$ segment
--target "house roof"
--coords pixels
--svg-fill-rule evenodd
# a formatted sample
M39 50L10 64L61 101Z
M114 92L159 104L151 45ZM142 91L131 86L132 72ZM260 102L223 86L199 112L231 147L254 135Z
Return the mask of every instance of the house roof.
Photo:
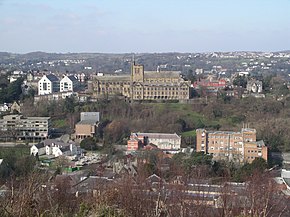
M71 81L77 81L77 79L74 75L71 75L67 76Z
M147 178L146 179L147 181L152 182L160 182L161 180L161 178L155 174L153 174Z
M76 142L64 143L63 141L55 139L48 139L41 141L43 142L45 146L51 146L53 143L56 147L57 146L63 147L68 146L68 148L70 144L78 145L77 144Z
M42 142L39 143L34 146L39 149L42 148L46 147L44 146L46 145Z
M65 152L70 151L70 145L65 145L67 146L63 146L59 148L62 152Z
M59 80L56 76L52 74L49 74L45 76L52 82L57 81L59 81Z
M113 180L109 178L105 177L95 176L90 176L82 180L73 186L74 190L80 192L88 192L92 191L97 188L103 188L104 186L109 184L113 182Z

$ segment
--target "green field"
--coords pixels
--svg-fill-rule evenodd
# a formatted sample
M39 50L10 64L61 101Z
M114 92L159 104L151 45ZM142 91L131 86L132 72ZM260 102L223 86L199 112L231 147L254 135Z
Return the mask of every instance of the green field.
M17 158L24 156L29 156L30 154L30 147L23 145L18 145L14 147L0 147L0 157L1 159L4 158L9 155L12 154Z

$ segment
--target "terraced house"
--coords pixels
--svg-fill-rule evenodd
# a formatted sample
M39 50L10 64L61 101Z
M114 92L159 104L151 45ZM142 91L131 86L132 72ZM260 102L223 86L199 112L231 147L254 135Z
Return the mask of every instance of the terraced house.
M184 100L189 99L190 95L190 81L185 81L182 76L180 71L144 71L144 66L133 63L131 69L131 74L115 75L95 75L93 78L92 85L93 93L95 97L101 97L115 95L121 95L133 100Z

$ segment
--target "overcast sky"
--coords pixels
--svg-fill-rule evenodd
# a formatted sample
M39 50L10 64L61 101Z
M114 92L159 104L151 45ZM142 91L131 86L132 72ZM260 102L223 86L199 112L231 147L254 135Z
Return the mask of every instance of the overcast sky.
M269 51L290 50L290 0L0 0L0 51L23 53L34 51L57 52L95 52L110 53L139 52L197 52L220 51Z

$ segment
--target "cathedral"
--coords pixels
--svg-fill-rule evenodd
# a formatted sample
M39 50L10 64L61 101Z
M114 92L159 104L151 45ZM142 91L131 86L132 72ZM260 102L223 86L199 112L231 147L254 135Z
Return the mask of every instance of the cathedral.
M189 99L190 93L190 81L185 81L182 76L180 71L144 71L144 66L137 64L136 65L134 61L131 67L131 74L117 75L94 75L92 82L92 87L94 96L98 98L101 97L106 97L114 95L121 95L129 99L134 100L184 100Z

